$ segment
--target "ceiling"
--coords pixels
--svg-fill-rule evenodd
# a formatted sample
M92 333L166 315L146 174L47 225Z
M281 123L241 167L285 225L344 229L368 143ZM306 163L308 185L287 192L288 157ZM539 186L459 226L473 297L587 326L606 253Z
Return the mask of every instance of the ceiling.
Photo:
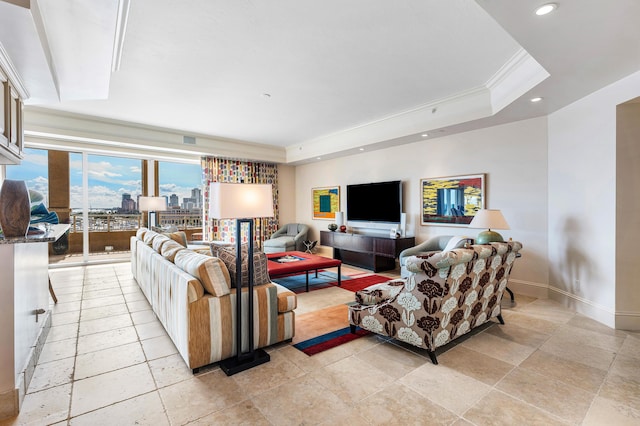
M640 1L558 0L556 12L539 18L533 11L545 1L523 0L405 0L399 3L381 0L269 0L197 0L177 2L169 0L0 0L0 41L28 92L27 107L39 107L175 130L190 136L215 137L285 148L287 163L297 163L399 144L547 114L640 69ZM544 99L534 104L528 100L535 95Z

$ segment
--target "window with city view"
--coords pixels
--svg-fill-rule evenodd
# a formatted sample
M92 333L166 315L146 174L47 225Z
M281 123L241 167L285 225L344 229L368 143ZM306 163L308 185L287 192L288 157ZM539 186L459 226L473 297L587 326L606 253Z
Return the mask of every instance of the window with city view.
M71 224L69 232L60 239L61 243L54 246L52 263L68 256L83 255L86 262L89 254L122 253L129 250L129 238L144 223L139 208L139 198L142 194L143 176L142 172L143 160L139 159L71 152L26 148L22 164L6 167L6 179L24 180L30 189L42 193L46 200L45 205L57 213L61 223ZM158 181L160 196L166 197L168 208L166 212L157 212L158 224L166 228L172 227L193 232L202 228L202 211L201 168L199 164L189 164L166 162L158 162ZM52 199L58 204L54 206L49 204Z
M168 162L159 162L158 179L160 191L159 195L167 198L168 211L160 213L160 225L165 226L175 226L181 229L202 228L202 193L201 188L202 174L200 165Z
M142 177L141 160L137 159L95 155L88 155L88 231L93 232L106 232L130 230L138 229L140 216L137 207L137 200L142 192ZM82 222L83 203L82 166L82 154L70 154L70 204L72 217L73 231L79 232L83 229ZM101 244L96 250L105 249Z
M48 150L24 148L24 157L19 167L17 166L10 166L6 167L6 178L13 180L25 180L29 189L37 191L43 194L45 200L47 200L46 204L48 205L49 185L48 172Z

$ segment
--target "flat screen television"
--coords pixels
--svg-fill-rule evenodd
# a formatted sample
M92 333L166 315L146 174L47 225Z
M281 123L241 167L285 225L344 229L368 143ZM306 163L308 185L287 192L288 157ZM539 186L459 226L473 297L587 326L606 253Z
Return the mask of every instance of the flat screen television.
M402 181L389 181L387 182L381 182L361 184L347 185L347 194L346 198L347 204L346 215L348 221L385 222L399 223L401 219L402 207Z

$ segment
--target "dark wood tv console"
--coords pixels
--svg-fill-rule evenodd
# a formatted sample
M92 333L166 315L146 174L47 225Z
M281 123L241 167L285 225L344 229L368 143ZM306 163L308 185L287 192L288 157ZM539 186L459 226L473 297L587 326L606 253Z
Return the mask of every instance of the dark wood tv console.
M371 269L375 272L394 269L397 266L395 261L401 251L407 248L415 246L415 237L392 238L388 237L325 231L320 231L320 245L333 247L333 257L340 260L344 263L360 267L367 269Z

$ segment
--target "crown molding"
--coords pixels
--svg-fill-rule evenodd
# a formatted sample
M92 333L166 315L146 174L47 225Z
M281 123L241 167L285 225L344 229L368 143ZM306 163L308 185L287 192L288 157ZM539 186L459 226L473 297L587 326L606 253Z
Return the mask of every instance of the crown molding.
M23 101L29 98L29 93L24 84L21 78L13 64L8 54L0 42L0 68L3 70L12 86L18 93L20 97Z
M366 146L371 147L386 141L391 141L413 136L415 141L420 139L419 133L486 117L492 114L490 103L490 91L483 85L454 95L436 100L405 111L382 118L368 123L287 147L287 163L297 162Z
M527 52L521 48L484 84L491 93L491 101L494 114L498 112L529 91L551 75Z

